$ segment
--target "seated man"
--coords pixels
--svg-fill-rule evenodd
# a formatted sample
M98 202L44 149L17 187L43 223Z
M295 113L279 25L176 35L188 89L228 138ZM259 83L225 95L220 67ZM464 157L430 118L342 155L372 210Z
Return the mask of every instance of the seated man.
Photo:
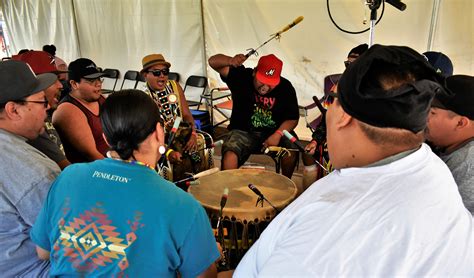
M110 95L101 109L101 119L105 136L112 150L107 154L108 158L88 163L73 164L65 169L57 179L49 192L44 206L31 232L31 237L38 247L38 255L45 260L51 258L51 276L70 277L74 276L95 277L176 277L178 273L183 277L216 277L215 262L219 254L208 217L204 209L193 197L156 174L154 167L161 155L160 150L165 143L163 125L160 114L151 98L140 90L123 90Z
M49 263L39 260L35 253L35 247L29 236L29 232L41 208L52 183L60 171L56 163L50 159L37 149L26 143L26 139L33 140L44 131L44 124L49 106L45 96L44 90L52 85L58 80L54 74L47 73L36 76L27 64L21 61L9 60L0 63L0 191L0 276L5 277L49 277Z
M197 149L199 135L196 130L194 120L188 105L182 88L178 82L168 79L170 63L166 61L162 54L152 54L145 56L142 60L142 67L141 74L145 77L146 83L144 90L156 103L164 121L166 136L168 138L176 118L181 117L182 121L174 139L170 146L166 156L171 164L165 163L159 166L161 173L168 178L175 181L180 180L186 177L185 173L196 173L207 169L201 169L201 165L205 164L202 158L198 156L191 156L187 154Z
M284 129L290 132L298 125L299 115L296 93L291 83L286 79L280 76L283 64L274 54L261 57L256 68L245 68L242 64L248 59L245 55L239 54L232 57L221 54L217 54L209 58L209 65L219 73L228 86L232 93L233 107L229 128L230 132L222 147L222 170L235 169L244 164L251 154L260 152L263 148L280 145L292 149L297 148L288 139L282 139ZM282 158L282 172L284 176L291 177L299 155L296 151Z
M315 181L326 175L332 170L332 166L329 160L326 139L326 133L325 113L323 113L321 122L312 135L312 140L305 146L306 154L303 154L304 171L303 172L303 190L305 190ZM346 68L368 49L368 45L364 43L357 46L350 50L347 56L347 60L343 62ZM328 90L331 92L337 92L337 84L335 84ZM316 160L322 166L316 165ZM321 166L325 167L325 171Z
M334 95L326 115L328 151L335 170L309 187L305 192L274 219L247 253L236 269L234 277L271 277L276 276L315 277L473 277L473 219L463 205L454 180L447 166L423 143L427 117L432 99L436 93L446 93L441 83L442 79L420 54L407 47L374 45L346 69L338 83L338 92Z
M97 67L93 61L84 58L80 58L70 63L69 68L69 78L72 90L67 96L62 99L56 110L53 114L53 123L60 136L64 146L66 156L71 163L91 161L104 158L106 152L108 147L102 135L102 128L99 117L99 109L105 98L101 95L102 77L105 74Z
M427 125L426 136L427 140L437 147L441 158L448 166L452 173L457 184L465 206L474 215L474 77L465 75L455 75L447 78L447 87L454 93L454 97L450 98L439 97L433 101Z
M58 71L54 63L54 57L44 51L30 51L21 55L17 55L12 57L15 60L20 60L29 64L35 74L52 73L58 75L58 80L51 86L44 90L46 98L48 101L50 109L47 111L48 115L45 124L45 131L40 134L36 139L27 142L45 154L51 159L56 162L61 169L63 169L70 164L65 155L63 146L58 134L52 123L52 115L58 105L58 99L60 95L60 92L63 87L59 79L60 75L65 71Z

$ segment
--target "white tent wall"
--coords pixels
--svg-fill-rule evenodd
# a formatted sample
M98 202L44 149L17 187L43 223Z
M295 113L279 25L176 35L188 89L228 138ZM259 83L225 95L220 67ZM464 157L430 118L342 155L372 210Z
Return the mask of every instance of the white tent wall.
M75 15L77 22L80 47L83 57L89 57L102 67L117 68L123 73L127 70L140 70L142 56L153 53L162 53L167 60L172 64L171 70L180 73L183 79L192 74L203 75L205 70L205 62L202 36L201 1L193 0L169 1L143 0L138 1L116 0L106 0L102 1L88 0L74 0ZM198 99L198 96L192 96Z
M300 105L310 104L312 95L321 96L324 75L344 71L343 62L351 48L361 43L368 42L369 32L356 35L341 32L330 21L324 0L132 0L0 0L1 6L11 39L11 49L14 54L22 48L39 49L45 44L54 43L58 48L57 55L69 62L79 57L88 57L104 68L117 68L123 73L128 69L140 70L142 56L152 53L162 53L172 64L171 70L181 74L182 82L190 75L208 75L212 87L223 85L218 75L206 65L208 57L217 53L231 55L246 53L248 48L255 48L298 16L304 16L304 21L283 34L280 41L271 41L259 50L260 55L274 53L284 61L283 75L291 81L296 88ZM402 12L387 4L380 22L374 29L374 42L380 44L407 45L423 53L432 46L432 50L444 52L453 60L455 73L474 74L474 3L470 0L403 0L408 8ZM370 12L362 0L329 0L330 8L334 19L342 28L357 31L367 28ZM301 122L297 132L302 138L309 139L309 132ZM251 56L244 64L251 67L256 65L259 57ZM188 97L195 100L199 97L195 93ZM378 11L379 19L382 12L381 6Z
M41 49L43 45L54 43L58 48L57 55L68 61L80 56L80 52L76 30L76 25L74 21L72 0L54 0L42 1L20 0L1 0L0 3L10 40L10 51L15 54L22 49Z

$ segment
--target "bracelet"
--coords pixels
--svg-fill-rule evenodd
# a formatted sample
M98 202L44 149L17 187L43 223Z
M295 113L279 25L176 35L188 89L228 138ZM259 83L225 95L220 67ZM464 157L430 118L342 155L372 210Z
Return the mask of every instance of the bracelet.
M168 160L168 158L171 152L175 151L174 150L170 148L170 149L167 150L165 155Z
M282 131L278 130L276 130L275 133L276 133L283 137L283 135L284 135Z

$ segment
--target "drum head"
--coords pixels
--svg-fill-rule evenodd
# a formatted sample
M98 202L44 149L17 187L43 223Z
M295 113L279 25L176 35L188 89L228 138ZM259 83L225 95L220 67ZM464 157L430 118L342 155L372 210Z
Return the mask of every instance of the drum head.
M220 201L225 188L229 188L228 199L226 205L223 211L223 216L240 221L267 221L275 216L276 212L265 200L262 208L260 204L256 207L258 196L248 188L249 183L255 185L266 198L278 209L282 209L288 205L296 196L297 191L294 182L284 176L274 172L257 169L236 169L222 171L200 178L200 184L196 186L191 186L188 190L203 206L207 210L211 217L217 217L220 209Z

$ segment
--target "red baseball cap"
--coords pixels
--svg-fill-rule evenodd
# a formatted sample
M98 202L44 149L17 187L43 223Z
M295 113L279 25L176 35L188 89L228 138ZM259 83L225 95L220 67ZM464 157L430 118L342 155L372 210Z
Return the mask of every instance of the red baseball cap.
M58 74L59 73L64 73L68 71L59 71L56 67L54 57L48 53L44 51L29 51L19 55L15 55L11 58L14 60L17 60L25 62L30 66L35 74L52 73Z
M272 86L277 86L280 82L280 77L282 69L283 63L282 61L278 59L275 55L271 54L270 55L262 56L259 60L258 64L256 68L256 76L257 80L264 84Z

